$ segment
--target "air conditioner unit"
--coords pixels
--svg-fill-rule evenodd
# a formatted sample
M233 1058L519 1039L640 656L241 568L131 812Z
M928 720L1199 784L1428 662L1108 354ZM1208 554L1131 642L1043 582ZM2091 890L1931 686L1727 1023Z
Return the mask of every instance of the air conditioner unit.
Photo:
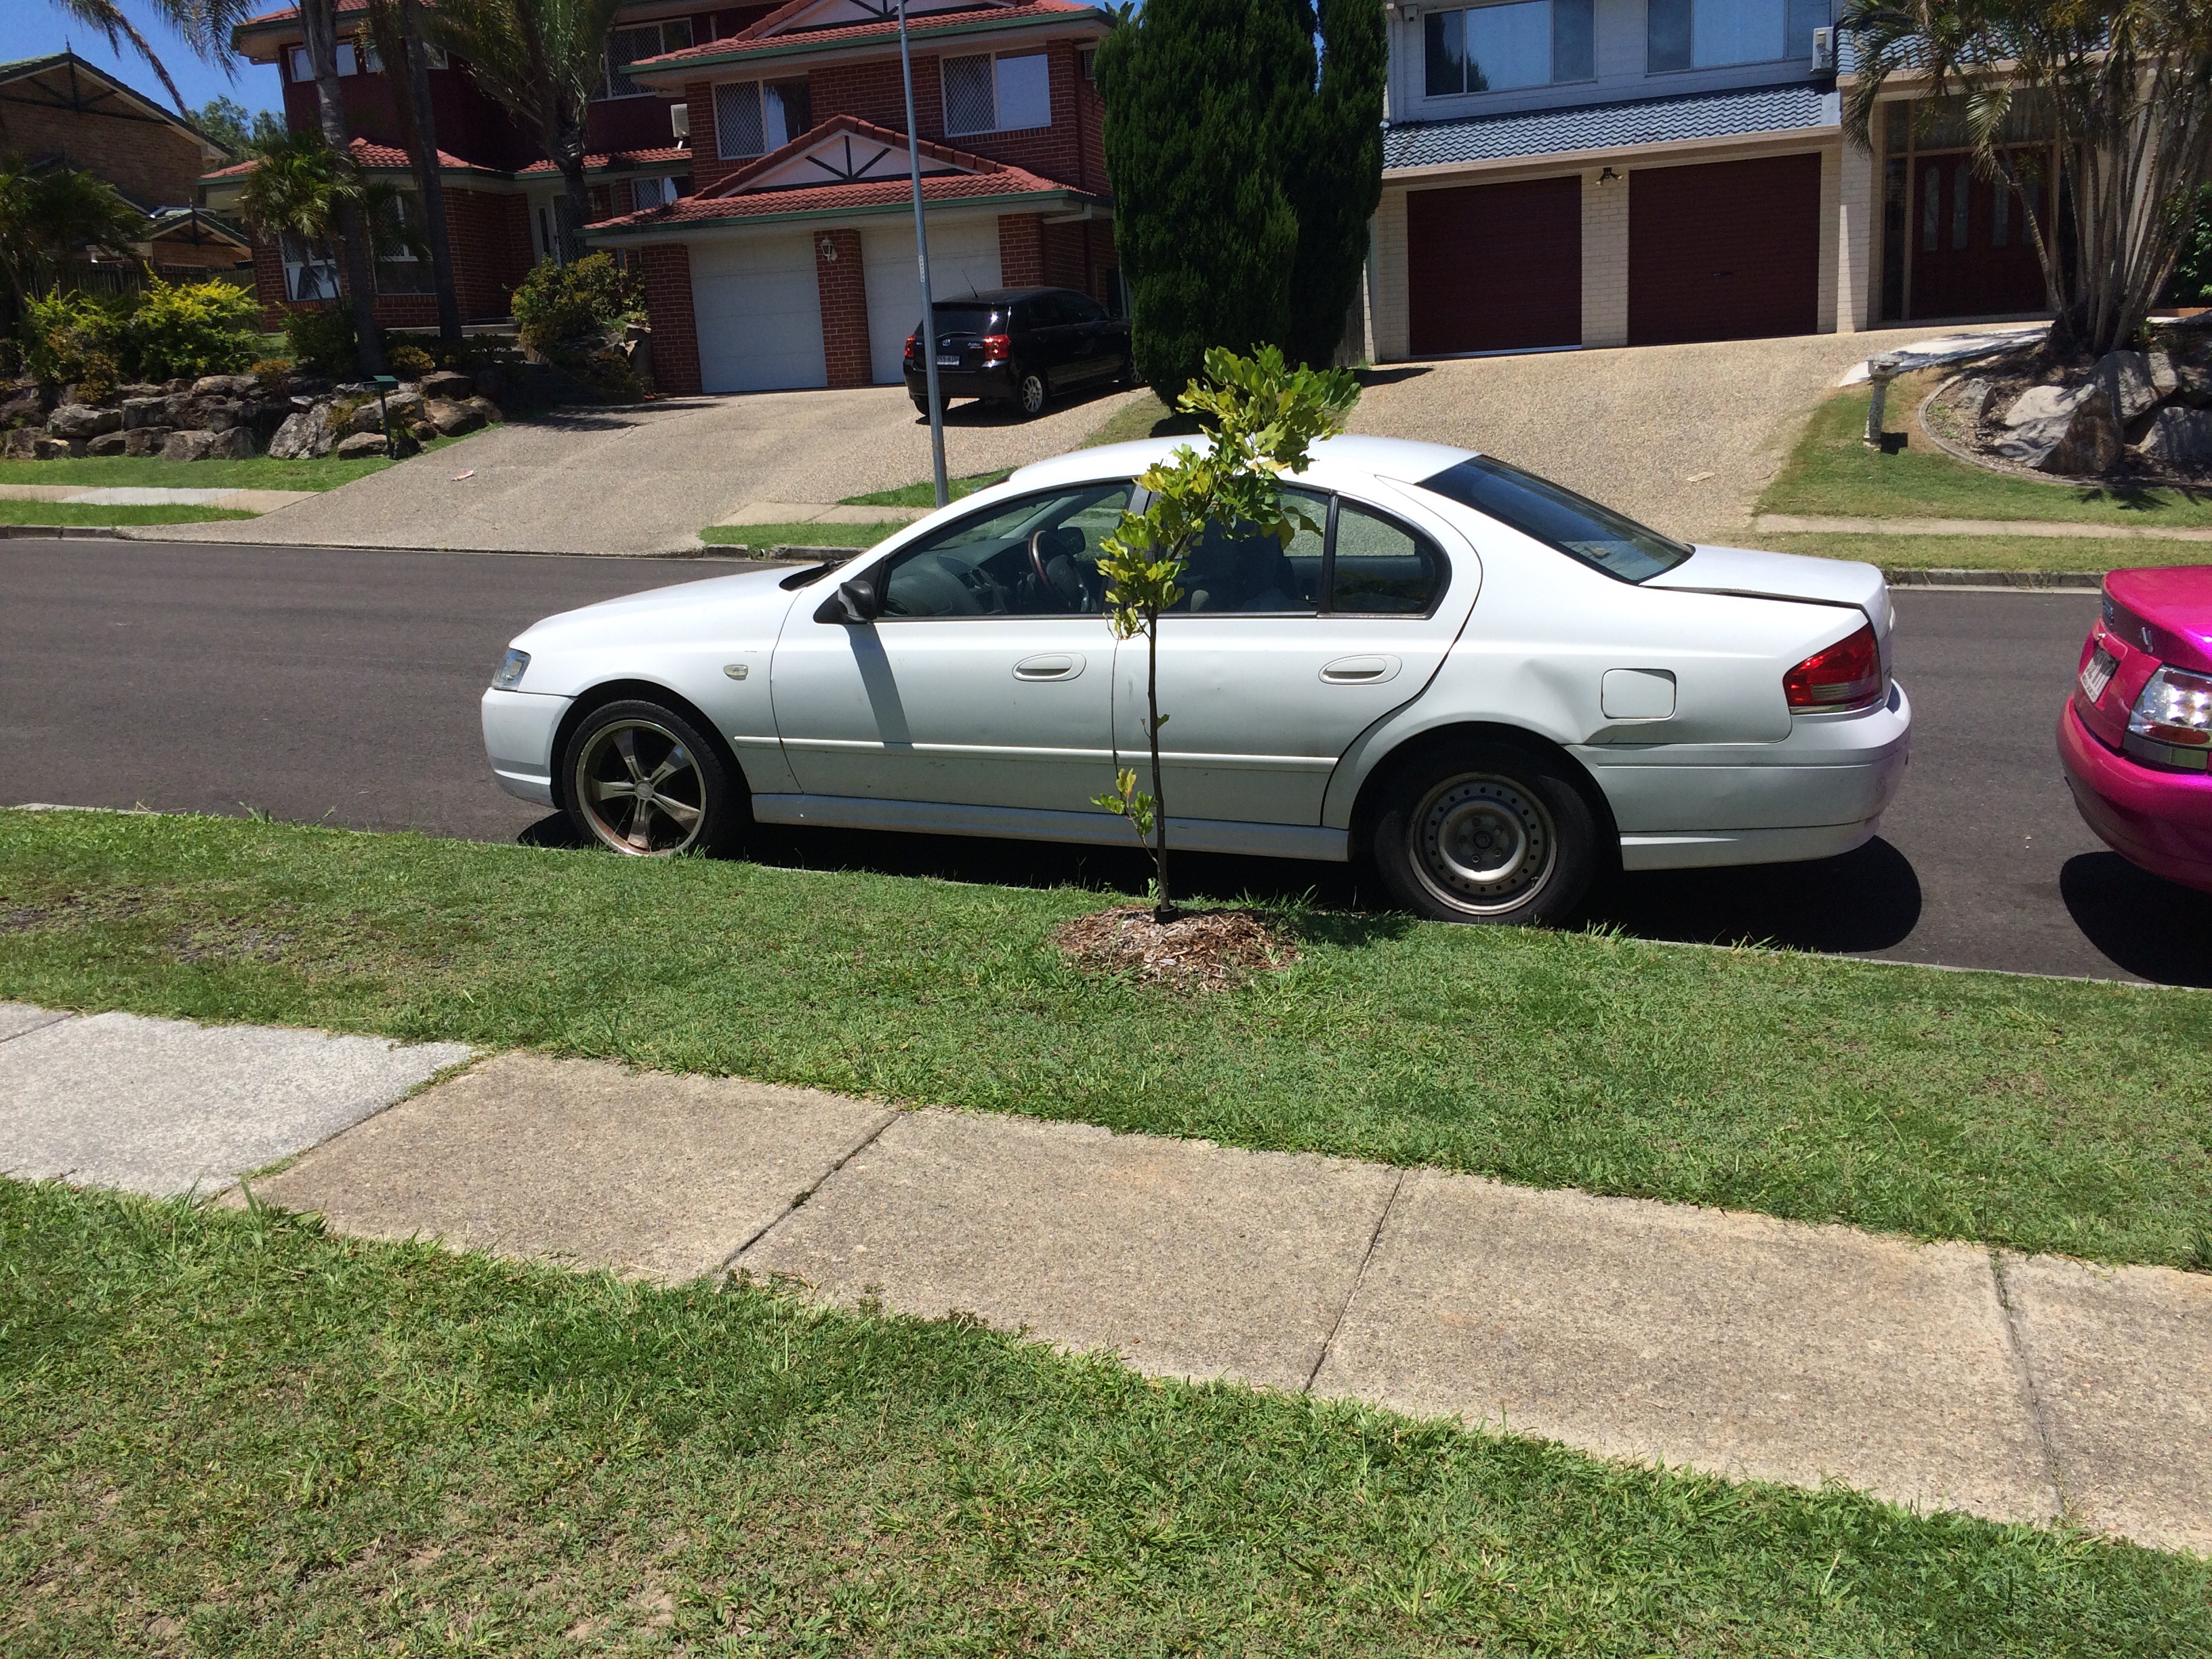
M1834 31L1832 27L1822 27L1813 31L1811 70L1815 73L1832 72L1836 69Z
M673 137L679 141L687 141L690 136L689 111L688 103L677 103L670 106L671 123Z

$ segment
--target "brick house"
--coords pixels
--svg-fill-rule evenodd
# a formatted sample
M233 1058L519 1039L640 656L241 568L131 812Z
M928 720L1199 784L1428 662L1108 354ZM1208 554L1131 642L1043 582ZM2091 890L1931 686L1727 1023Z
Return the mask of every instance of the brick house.
M1956 117L1915 122L1911 100L1925 89L1899 82L1878 110L1875 156L1843 140L1831 0L1510 0L1480 7L1393 3L1383 194L1371 230L1367 327L1376 359L1582 346L1614 346L1866 329L1899 322L2046 314L2048 300L2021 216L2032 210L2050 227L2050 201L2020 202L1972 174Z
M664 390L706 392L898 383L903 343L921 317L908 167L920 156L934 291L939 295L1047 283L1081 289L1118 311L1121 291L1102 146L1103 108L1091 70L1096 43L1110 24L1097 8L1057 0L912 0L908 7L917 132L907 134L896 17L875 0L793 0L735 33L626 65L633 82L681 99L689 114L691 189L679 198L592 224L586 240L640 258L655 335L655 373Z

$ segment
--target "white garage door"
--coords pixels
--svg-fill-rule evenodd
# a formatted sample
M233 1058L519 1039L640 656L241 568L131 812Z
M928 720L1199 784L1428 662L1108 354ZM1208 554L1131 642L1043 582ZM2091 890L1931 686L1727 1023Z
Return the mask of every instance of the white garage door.
M812 238L802 232L774 236L751 236L690 245L693 298L702 384L708 393L827 386L827 374Z
M902 382L903 345L921 317L919 280L910 219L902 228L872 228L863 230L863 255L873 379L880 385ZM996 218L928 222L933 295L942 300L1001 286Z

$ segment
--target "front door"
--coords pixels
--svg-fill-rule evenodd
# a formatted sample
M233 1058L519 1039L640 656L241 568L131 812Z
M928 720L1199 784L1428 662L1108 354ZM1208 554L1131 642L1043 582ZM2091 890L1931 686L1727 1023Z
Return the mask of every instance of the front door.
M2027 180L2023 191L1976 175L1965 152L1916 156L1912 212L1911 317L1929 319L2038 312L2048 308L2045 286L2027 222L2031 212L2048 234L2050 222L2039 183Z
M1285 492L1321 528L1302 531L1284 548L1265 535L1210 536L1192 558L1186 599L1160 622L1158 676L1164 796L1170 817L1316 826L1329 777L1346 748L1364 728L1422 691L1448 651L1467 605L1439 608L1451 573L1435 541L1392 514L1346 498L1325 495L1297 489ZM1116 659L1115 732L1125 762L1144 772L1146 653L1141 636L1122 643Z
M1093 811L1092 799L1110 787L1114 638L1101 611L1103 584L1096 573L1101 539L1116 526L1132 490L1126 479L1045 490L983 509L896 552L868 574L880 584L884 615L867 624L817 621L811 606L795 606L787 621L771 667L778 734L800 788L805 794L1026 809Z

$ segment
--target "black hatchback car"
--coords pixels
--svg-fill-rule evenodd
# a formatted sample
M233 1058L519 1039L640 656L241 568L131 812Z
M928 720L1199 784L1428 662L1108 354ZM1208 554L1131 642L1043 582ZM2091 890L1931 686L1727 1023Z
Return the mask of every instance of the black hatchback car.
M1133 381L1128 321L1109 317L1097 301L1075 290L1054 288L994 290L933 303L940 397L946 402L967 397L1012 404L1025 418L1040 415L1058 393L1110 380ZM927 365L921 356L921 331L918 327L905 343L904 380L918 410L927 414Z

